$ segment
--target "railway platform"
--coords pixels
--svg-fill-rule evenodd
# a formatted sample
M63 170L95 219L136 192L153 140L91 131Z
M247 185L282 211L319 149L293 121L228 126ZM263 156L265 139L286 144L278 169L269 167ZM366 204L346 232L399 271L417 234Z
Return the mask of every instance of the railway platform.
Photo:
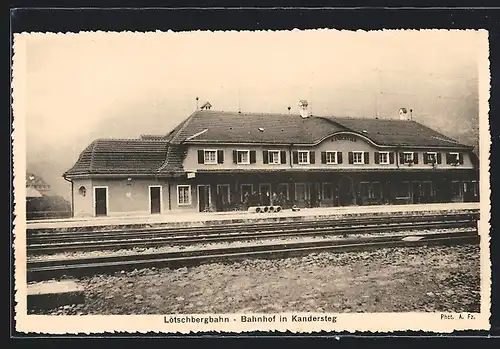
M32 221L27 222L27 229L59 229L63 230L83 227L88 228L103 229L129 226L134 227L170 226L189 227L224 224L281 222L310 221L321 219L340 219L348 217L400 215L417 215L421 213L442 213L446 212L479 211L480 203L448 203L444 204L406 205L358 206L319 208L306 208L299 211L285 210L275 213L228 212L206 213L187 213L171 212L159 215L111 217L63 219Z

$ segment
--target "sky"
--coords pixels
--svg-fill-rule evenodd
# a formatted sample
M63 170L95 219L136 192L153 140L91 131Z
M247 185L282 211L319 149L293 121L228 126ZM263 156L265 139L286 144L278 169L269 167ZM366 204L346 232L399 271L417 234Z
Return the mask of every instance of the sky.
M14 56L14 96L16 92L16 69L23 85L17 100L24 108L18 115L25 118L27 169L41 176L52 186L54 194L70 198L70 187L61 174L72 166L86 146L96 138L136 138L143 134L165 134L196 109L196 96L201 104L208 100L218 110L286 113L289 105L297 114L299 100L306 99L313 115L396 118L401 107L413 110L413 119L467 144L478 145L478 63L484 55L484 33L475 31L379 31L295 30L291 31L233 32L191 32L111 33L101 32L70 34L22 34L15 37L14 54L22 55L22 64L17 64Z

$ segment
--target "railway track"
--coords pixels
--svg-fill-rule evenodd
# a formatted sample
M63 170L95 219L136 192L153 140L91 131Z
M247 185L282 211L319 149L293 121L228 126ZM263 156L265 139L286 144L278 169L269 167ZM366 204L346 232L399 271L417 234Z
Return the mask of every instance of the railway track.
M479 236L475 230L470 232L415 234L409 237L407 234L387 236L313 241L286 243L275 243L264 245L251 245L247 246L203 249L163 253L150 253L130 254L84 258L71 258L31 261L27 265L27 275L28 281L38 281L67 276L78 276L91 275L151 267L166 267L175 268L213 262L223 262L254 258L278 258L291 257L314 252L322 252L326 251L337 252L364 250L376 248L424 245L439 245L470 244L479 242Z
M75 232L38 232L28 231L27 242L27 250L29 254L51 254L61 252L101 250L114 250L135 247L156 247L172 245L184 245L288 237L324 236L331 235L347 235L363 233L381 233L389 231L399 231L425 229L444 229L466 227L475 227L478 214L460 214L429 215L405 217L368 217L337 220L328 220L309 222L286 222L247 224L238 224L219 226L173 228L152 228L129 231L114 230L110 231Z

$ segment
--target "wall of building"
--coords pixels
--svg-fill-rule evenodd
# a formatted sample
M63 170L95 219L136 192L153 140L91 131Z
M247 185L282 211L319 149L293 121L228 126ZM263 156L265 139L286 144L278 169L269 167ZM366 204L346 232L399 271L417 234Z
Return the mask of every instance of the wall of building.
M126 178L121 179L74 179L74 217L90 217L94 216L94 187L107 187L108 193L108 202L107 204L108 216L135 215L146 215L150 214L150 209L149 186L156 185L161 185L162 189L162 212L168 212L168 186L166 181L160 181L152 179L133 179L129 182ZM78 191L82 185L86 188L85 197Z
M295 169L313 170L318 169L358 169L362 170L385 169L395 168L399 167L410 171L431 168L433 165L424 163L424 154L428 151L441 153L441 164L436 164L434 168L447 169L457 168L457 166L446 164L446 151L434 149L411 149L377 148L370 142L358 136L349 134L347 137L341 137L333 136L326 139L316 146L312 147L305 147L293 146L295 147L257 145L245 146L230 145L226 146L216 145L208 145L204 146L194 145L189 148L184 163L184 168L186 171L209 170L278 170L294 168ZM203 150L205 149L222 150L224 155L224 162L215 164L198 164L198 150ZM305 150L314 151L315 155L315 164L294 164L290 150L292 151ZM263 160L263 150L269 151L271 150L286 151L286 164L265 164ZM233 160L233 150L244 150L255 151L256 161L250 164L235 164ZM322 164L321 155L325 151L337 151L342 152L342 164ZM418 163L411 166L398 163L399 156L396 151L403 152L410 151L418 153ZM348 152L357 151L369 152L369 162L362 164L350 164ZM379 164L375 163L375 152L386 151L394 152L394 164ZM472 169L473 167L469 153L463 153L463 163L458 166L458 168Z
M93 204L92 183L91 179L74 179L73 182L73 203L74 217L91 217L94 215Z

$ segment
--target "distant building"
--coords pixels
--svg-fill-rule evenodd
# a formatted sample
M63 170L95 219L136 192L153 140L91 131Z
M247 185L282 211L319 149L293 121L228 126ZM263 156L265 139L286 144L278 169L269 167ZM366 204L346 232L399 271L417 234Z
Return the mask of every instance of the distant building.
M75 165L62 175L72 182L74 215L83 216L157 214L172 211L188 211L195 212L245 209L250 204L270 202L269 196L286 208L295 205L302 207L479 201L478 159L470 146L462 144L411 119L411 114L403 107L393 119L322 117L309 115L306 101L301 101L301 114L275 114L215 111L207 107L196 111L166 135L145 137L140 139L98 139L91 143L81 154Z
M34 174L34 173L29 172L27 173L26 174L26 180L27 196L32 195L33 197L37 197L42 195L46 195L50 190L50 185L49 185L40 177Z
M50 194L50 186L40 177L32 173L26 173L26 211L28 220L35 219L58 218L66 218L71 216L71 203L60 196L54 196Z

